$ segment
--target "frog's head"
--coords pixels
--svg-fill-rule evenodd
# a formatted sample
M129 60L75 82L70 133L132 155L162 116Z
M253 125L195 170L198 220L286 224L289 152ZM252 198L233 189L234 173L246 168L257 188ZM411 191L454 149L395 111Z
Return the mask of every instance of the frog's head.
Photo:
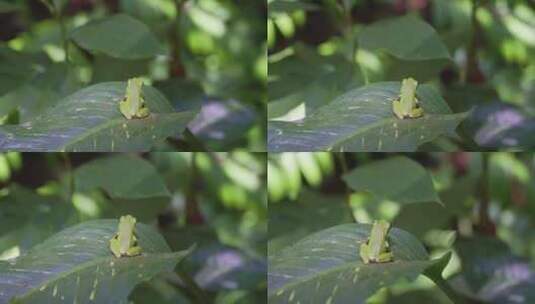
M402 84L402 90L404 90L400 93L403 95L405 94L408 95L412 95L416 90L418 83L415 79L408 77L410 78L403 79Z
M126 216L121 216L119 222L120 225L129 226L134 226L137 220L136 219L136 218L130 215L124 215Z
M127 86L128 86L127 90L130 91L135 91L140 90L143 84L143 80L140 78L132 78L128 80Z

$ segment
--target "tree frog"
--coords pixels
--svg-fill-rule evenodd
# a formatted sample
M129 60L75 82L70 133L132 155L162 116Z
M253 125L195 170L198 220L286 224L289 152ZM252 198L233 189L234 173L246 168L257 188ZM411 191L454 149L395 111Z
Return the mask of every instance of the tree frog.
M114 237L110 241L110 248L112 252L116 257L132 256L141 255L141 247L139 247L137 243L137 239L135 235L135 230L136 218L130 215L121 216L119 221L118 230Z
M416 89L418 82L412 78L407 78L402 81L399 97L393 101L393 111L396 116L400 119L411 118L417 118L422 117L424 113L423 109L419 106L419 102L416 96Z
M128 119L137 118L143 118L147 117L150 113L149 108L145 106L145 101L142 95L142 89L143 83L142 79L138 78L133 78L128 80L126 91L126 95L120 103L120 110L123 115Z
M381 220L379 221L374 221L368 240L360 246L360 255L365 264L372 263L382 263L389 262L393 261L393 253L389 249L389 245L387 239L388 231L390 227L390 223Z

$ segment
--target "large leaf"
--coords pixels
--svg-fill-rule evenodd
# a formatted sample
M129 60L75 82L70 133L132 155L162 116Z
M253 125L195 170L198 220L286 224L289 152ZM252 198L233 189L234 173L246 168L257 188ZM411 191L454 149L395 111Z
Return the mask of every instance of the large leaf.
M175 112L164 96L155 89L146 85L143 90L147 104L152 113L149 117L142 119L136 119L126 120L119 110L119 102L124 96L126 82L111 82L98 84L81 90L59 101L55 107L24 124L0 127L0 150L37 151L143 151L148 150L155 144L162 141L166 138L181 133L189 121L193 119L196 113L192 111L188 112Z
M143 250L143 254L135 257L119 258L114 257L109 248L109 240L116 232L118 220L98 220L83 223L60 232L39 245L35 246L29 253L9 262L0 263L0 302L5 303L16 296L14 303L56 303L60 302L77 303L127 303L127 296L138 283L148 280L163 271L172 271L177 264L189 251L171 252L164 239L152 227L137 223L136 228L139 243Z
M312 235L283 250L269 259L268 272L268 295L269 303L286 303L290 302L311 303L364 303L367 298L380 288L387 286L403 278L413 279L434 263L429 257L423 245L414 237L405 231L395 228L391 229L388 235L388 239L394 256L394 261L389 263L364 264L359 256L359 247L362 242L366 242L370 232L371 225L361 224L345 224L326 229Z
M399 94L400 82L382 82L349 91L328 104L322 107L303 120L295 122L270 121L268 132L268 150L272 152L285 151L323 151L327 150L340 151L414 151L422 144L433 140L441 135L453 133L458 124L466 117L467 113L453 114L444 100L430 85L419 85L417 91L421 104L426 113L422 118L397 120L392 111L392 102Z
M343 176L344 181L355 191L366 191L381 199L385 199L397 202L403 204L421 202L441 202L440 198L435 190L431 176L424 167L407 157L399 156L373 162L356 168L350 172Z
M125 14L120 14L89 22L89 23L74 30L71 34L71 38L84 49L97 53L102 53L111 57L126 59L139 59L150 58L163 53L162 47L155 36L145 24Z
M113 198L140 199L153 197L170 196L169 192L162 177L152 164L141 158L120 154L109 157L97 159L83 165L75 170L75 186L77 191L86 191L98 188L104 189L109 196Z
M379 21L363 29L359 34L359 47L366 49L373 50L380 49L398 58L406 60L425 60L446 58L450 58L448 50L432 27L420 19L412 15L411 15Z

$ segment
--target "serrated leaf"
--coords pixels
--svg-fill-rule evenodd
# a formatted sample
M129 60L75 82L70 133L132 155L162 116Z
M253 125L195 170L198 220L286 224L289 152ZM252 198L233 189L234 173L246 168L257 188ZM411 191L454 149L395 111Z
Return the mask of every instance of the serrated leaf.
M120 14L89 22L89 23L76 29L71 33L71 37L78 45L87 50L92 52L105 54L112 57L126 59L141 59L150 58L163 53L162 47L157 39L147 26L141 22L125 14Z
M119 112L119 102L125 95L126 82L112 82L97 84L83 89L59 101L55 107L24 124L5 126L0 127L0 150L35 151L147 151L155 144L170 136L180 134L197 112L175 112L164 96L155 89L149 86L143 87L143 92L147 105L151 111L151 115L144 119L134 119L128 120Z
M370 151L414 151L422 144L433 140L441 135L451 134L462 120L466 117L467 113L452 114L447 104L437 92L429 85L419 85L417 91L421 106L426 113L422 118L401 120L395 117L392 111L392 102L399 94L400 82L380 82L350 91L340 96L330 103L320 108L302 121L292 122L270 121L268 129L268 148L269 152L290 151L343 151L347 152Z
M139 244L143 249L142 255L128 258L115 258L109 248L109 240L116 232L118 220L98 220L88 222L63 230L32 249L29 253L9 262L0 263L0 302L6 303L11 299L13 303L53 303L57 302L74 303L127 303L127 296L138 283L148 280L163 271L172 271L177 263L190 252L189 251L171 252L164 239L152 227L139 223L135 226Z
M171 196L162 177L153 165L142 158L120 154L109 157L96 159L81 166L75 170L74 180L76 191L88 191L99 188L104 189L111 198L139 199L155 197Z
M435 202L442 203L437 193L435 190L431 176L423 166L412 160L403 156L397 156L383 160L377 161L357 167L350 172L344 175L343 179L350 188L356 191L366 191L381 199L385 199L403 204L422 202Z
M399 17L386 20L382 20L366 27L360 32L358 37L359 47L371 50L382 50L398 58L408 60L425 60L446 58L450 58L448 50L434 29L429 25L417 17L408 14L407 16Z
M394 261L389 263L364 264L359 255L359 247L361 243L367 241L371 226L366 224L347 224L337 226L315 233L278 253L269 259L268 272L268 303L287 303L291 302L310 303L364 303L367 298L380 288L387 286L403 278L413 279L434 263L429 257L423 245L412 235L400 229L393 228L389 231L388 238L394 257Z

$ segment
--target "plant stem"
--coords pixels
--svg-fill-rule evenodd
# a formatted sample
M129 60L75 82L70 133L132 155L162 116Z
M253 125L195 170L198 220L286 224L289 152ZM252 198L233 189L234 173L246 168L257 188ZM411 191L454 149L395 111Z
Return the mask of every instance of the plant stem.
M57 7L52 3L48 0L40 0L48 9L57 21L60 28L60 33L62 41L63 48L65 53L65 60L68 64L69 62L68 40L67 37L66 28L63 16L60 7Z
M209 151L203 143L193 134L189 128L184 129L184 137L187 142L190 151L205 152Z
M429 278L440 288L453 303L458 304L464 304L469 303L465 298L460 295L454 290L451 287L446 280L445 280L440 276L426 276Z
M340 152L334 153L337 158L341 166L343 176L344 175L349 172L348 166L347 164L346 153ZM345 183L345 188L347 204L349 211L353 219L353 210L351 206L351 191L349 187Z
M477 51L479 39L481 38L481 26L477 18L477 11L480 4L480 0L472 0L471 18L472 34L468 48L464 79L463 80L464 83L469 82L473 82L478 78L479 70L477 58Z
M180 46L181 42L179 29L180 21L184 7L185 1L183 0L174 0L174 4L176 12L175 18L171 24L171 28L169 30L169 39L171 48L170 52L171 59L171 63L169 67L169 74L172 76L184 76L185 70L181 62L180 57Z
M478 224L481 230L488 233L494 230L492 222L489 215L489 211L490 191L488 183L489 183L489 153L482 153L482 173L480 181L480 195L479 218L479 222Z
M67 195L68 201L72 202L74 190L74 175L71 162L70 157L68 153L61 153L60 156L63 160L65 167L66 171L68 171L68 182Z
M67 64L70 62L69 59L68 41L67 37L66 28L63 15L60 9L56 8L56 12L55 15L60 27L61 37L65 54L65 60Z
M183 271L179 269L178 268L177 273L184 283L191 294L192 300L196 303L202 304L211 303L211 302L200 287L198 285L191 277L191 276L184 271Z

